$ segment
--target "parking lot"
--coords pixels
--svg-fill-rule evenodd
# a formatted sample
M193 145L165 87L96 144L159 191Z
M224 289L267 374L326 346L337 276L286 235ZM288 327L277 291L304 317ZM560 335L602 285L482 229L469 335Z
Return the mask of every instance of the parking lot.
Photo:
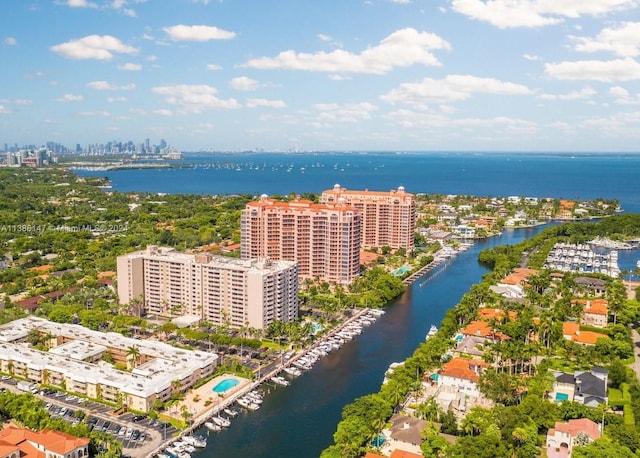
M174 436L179 431L169 424L141 415L126 413L116 416L112 407L62 392L49 389L42 389L33 394L42 399L46 408L52 416L58 417L73 424L83 421L90 425L91 429L103 431L111 435L123 444L123 453L132 456L146 456L149 450L157 448L160 444ZM2 378L1 382L8 388L15 392L16 381L10 378Z

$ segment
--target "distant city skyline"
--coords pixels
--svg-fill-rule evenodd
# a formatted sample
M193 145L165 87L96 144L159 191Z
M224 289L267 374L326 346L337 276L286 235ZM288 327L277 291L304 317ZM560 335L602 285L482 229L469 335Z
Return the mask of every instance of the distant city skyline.
M492 0L382 0L306 2L287 0L246 3L203 0L7 0L0 18L0 53L5 69L0 86L0 145L44 145L49 142L72 148L96 143L96 139L167 139L172 146L183 151L346 151L544 151L637 152L640 133L640 8L638 0L567 0L559 2Z

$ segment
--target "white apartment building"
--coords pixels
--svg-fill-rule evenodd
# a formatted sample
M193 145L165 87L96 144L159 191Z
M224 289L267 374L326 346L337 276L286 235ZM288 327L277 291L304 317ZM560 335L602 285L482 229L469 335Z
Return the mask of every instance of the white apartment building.
M125 405L134 410L145 412L151 411L154 400L165 401L174 393L186 391L199 380L213 374L219 357L212 353L182 349L160 342L129 338L113 332L105 333L88 329L78 325L51 322L42 318L30 316L0 326L0 371L40 384L55 386L87 397ZM35 329L46 338L47 352L31 348L26 344L29 333ZM130 372L116 369L114 365L107 363L106 359L130 368ZM137 348L138 356L131 354L131 347Z
M117 257L118 294L121 305L137 299L143 301L145 313L163 316L195 315L211 323L237 328L244 327L263 329L276 320L287 322L296 320L298 315L298 268L296 262L284 261L272 261L266 258L245 260L211 255L206 253L190 254L155 246L150 246L145 250Z

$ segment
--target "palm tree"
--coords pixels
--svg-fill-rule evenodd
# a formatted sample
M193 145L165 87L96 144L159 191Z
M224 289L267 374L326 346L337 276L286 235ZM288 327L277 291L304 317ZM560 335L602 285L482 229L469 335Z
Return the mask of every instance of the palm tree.
M135 345L133 345L127 349L127 361L131 360L131 363L132 369L136 367L138 362L138 359L140 355L140 351L138 347Z

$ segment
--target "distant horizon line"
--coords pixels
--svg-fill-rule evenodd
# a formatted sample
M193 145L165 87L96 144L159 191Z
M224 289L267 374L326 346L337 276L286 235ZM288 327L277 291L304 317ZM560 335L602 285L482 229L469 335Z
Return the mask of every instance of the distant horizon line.
M538 151L534 150L528 151L485 150L324 150L292 151L266 150L262 151L248 150L182 150L182 154L277 154L292 155L315 154L392 154L396 155L427 154L515 154L564 155L568 156L575 155L640 155L640 151Z

